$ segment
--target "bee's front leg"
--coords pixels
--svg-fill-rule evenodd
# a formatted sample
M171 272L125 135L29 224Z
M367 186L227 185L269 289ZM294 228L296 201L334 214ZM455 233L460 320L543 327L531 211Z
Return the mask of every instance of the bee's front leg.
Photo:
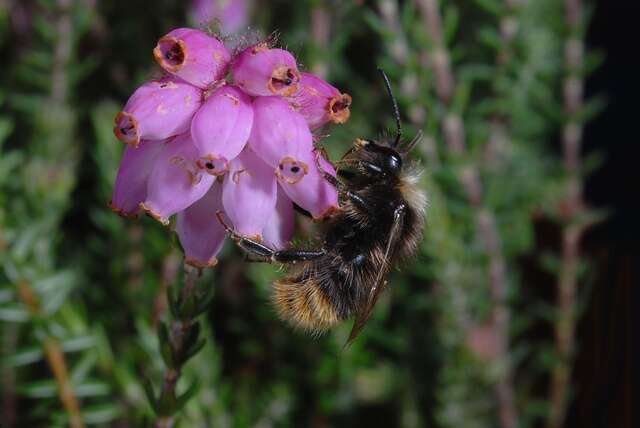
M275 262L287 264L291 263L295 263L299 261L306 261L321 257L326 253L323 249L317 250L303 250L299 249L281 250L274 250L265 245L257 240L246 237L239 234L224 221L221 211L217 211L216 214L218 220L225 229L229 236L246 254L247 261L256 262L261 262L270 263Z

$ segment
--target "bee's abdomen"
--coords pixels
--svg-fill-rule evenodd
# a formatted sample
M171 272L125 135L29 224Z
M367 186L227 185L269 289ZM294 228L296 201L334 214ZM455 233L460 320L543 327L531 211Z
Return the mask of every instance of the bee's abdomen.
M330 328L345 318L339 314L332 302L324 293L316 277L308 277L303 279L290 277L275 282L273 296L274 303L281 318L304 330L317 331L322 331Z

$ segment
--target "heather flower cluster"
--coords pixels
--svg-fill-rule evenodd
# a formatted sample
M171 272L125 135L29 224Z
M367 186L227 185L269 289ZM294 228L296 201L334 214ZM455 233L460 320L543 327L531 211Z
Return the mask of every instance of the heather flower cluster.
M299 71L295 57L289 52L261 42L232 54L217 37L196 29L178 28L160 38L153 52L156 61L166 72L165 77L145 83L135 91L115 120L114 134L127 145L117 176L111 204L113 210L124 216L136 216L142 210L167 226L171 216L176 215L176 232L185 251L186 262L199 267L214 266L225 237L225 231L216 218L216 211L222 211L238 233L260 240L276 248L286 247L293 234L293 202L320 220L338 207L337 191L321 177L316 161L329 173L335 174L333 167L315 152L312 131L330 123L343 123L348 121L351 98L317 76Z

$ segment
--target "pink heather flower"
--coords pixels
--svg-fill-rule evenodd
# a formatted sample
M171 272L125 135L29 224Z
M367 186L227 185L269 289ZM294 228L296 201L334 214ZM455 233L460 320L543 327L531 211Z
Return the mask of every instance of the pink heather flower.
M202 92L197 88L173 77L166 77L161 79L148 82L137 89L127 102L124 108L115 118L114 134L122 142L136 146L143 140L162 140L179 134L189 130L191 119L200 106L202 98Z
M198 267L207 267L214 266L217 262L216 257L223 245L227 233L216 218L216 212L223 209L222 202L222 185L215 181L204 196L196 202L177 214L176 225L176 230L180 242L185 252L185 263Z
M147 213L165 225L169 223L170 216L188 207L203 196L211 186L215 178L197 167L198 152L191 139L190 134L183 134L166 143L156 159L148 180L146 200L139 205Z
M251 132L253 121L253 110L250 98L235 86L224 86L212 94L204 103L192 120L191 133L194 143L199 153L199 166L212 175L223 175L228 169L228 162L236 157L245 146Z
M298 113L285 101L279 97L259 97L254 102L254 124L249 142L252 149L268 164L275 169L275 173L279 183L292 200L301 207L311 213L314 218L322 218L338 207L337 194L335 188L324 179L317 170L311 132L303 117ZM326 171L335 175L335 171L327 164Z
M350 107L352 100L351 96L345 93L340 93L340 91L322 79L310 73L301 73L301 77L298 89L289 99L288 101L303 115L311 129L319 128L329 122L340 124L346 123L350 115Z
M262 233L263 241L272 248L279 249L283 249L288 247L293 236L295 223L294 218L294 211L293 204L282 188L278 185L277 194L277 201L275 209L267 221Z
M270 49L265 42L257 45L247 48L236 57L232 65L232 70L235 83L250 95L255 96L263 96L274 95L289 96L296 92L300 78L300 74L297 68L296 61L292 54L285 50L279 49Z
M193 0L191 8L191 20L198 26L206 25L214 19L218 21L223 34L231 34L236 32L247 26L249 14L247 0Z
M220 40L202 31L188 28L177 28L160 38L153 52L155 58L159 65L167 71L200 88L205 89L213 83L224 78L231 58L231 54Z
M164 142L152 141L141 141L138 147L128 145L125 150L123 155L115 182L113 195L109 205L114 211L123 216L128 217L136 217L139 211L139 204L145 200L147 195L147 182L156 157L164 146Z
M222 199L225 212L233 224L235 230L242 235L262 240L261 234L276 207L277 193L277 186L273 169L257 156L248 146L237 158L232 161L230 170L224 181Z

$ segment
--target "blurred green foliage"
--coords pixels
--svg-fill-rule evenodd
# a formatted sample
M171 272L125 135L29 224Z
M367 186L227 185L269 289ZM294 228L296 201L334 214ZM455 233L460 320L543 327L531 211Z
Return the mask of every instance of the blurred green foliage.
M233 246L224 249L220 263L200 280L216 294L202 325L205 348L185 366L178 388L182 392L197 380L199 387L182 412L179 426L367 426L496 427L499 413L493 390L508 366L514 368L519 427L539 423L547 406L541 386L555 357L551 343L540 343L526 334L531 323L553 320L554 311L525 292L524 256L551 268L551 281L559 265L555 254L533 255L535 215L554 218L564 178L555 144L563 121L562 97L564 24L561 3L554 0L519 1L514 9L500 0L440 1L445 46L449 52L456 85L450 105L437 96L434 43L418 1L298 1L257 1L246 37L279 31L279 44L293 51L307 70L326 70L328 80L354 97L350 122L331 129L323 143L334 157L343 153L357 136L374 137L393 125L391 107L375 68L381 65L393 81L409 139L420 129L426 134L415 155L424 165L423 183L429 194L428 226L420 254L413 263L390 276L391 290L383 296L366 330L350 349L341 350L350 328L347 324L322 337L306 337L278 320L268 301L270 281L281 274L276 267L244 264ZM165 291L181 281L180 249L171 231L146 218L133 222L118 218L107 207L123 146L112 135L112 118L137 85L159 73L150 53L158 36L187 23L186 2L154 1L0 1L0 50L5 61L0 73L0 319L3 426L65 426L68 420L43 350L50 339L61 345L85 424L99 426L142 426L154 416L144 392L145 379L161 382L164 364L158 349L156 327L167 315ZM484 189L484 204L495 216L507 269L510 344L508 361L491 357L491 336L474 343L471 333L483 331L492 309L488 278L488 256L477 236L474 217L479 209L469 204L458 179L469 164L478 169ZM447 150L444 123L454 113L465 124L467 151L459 157ZM318 37L313 24L318 15L328 17L328 40ZM516 23L515 35L505 45L504 22ZM300 221L299 236L313 238L313 225ZM492 140L492 122L501 124L502 139Z

